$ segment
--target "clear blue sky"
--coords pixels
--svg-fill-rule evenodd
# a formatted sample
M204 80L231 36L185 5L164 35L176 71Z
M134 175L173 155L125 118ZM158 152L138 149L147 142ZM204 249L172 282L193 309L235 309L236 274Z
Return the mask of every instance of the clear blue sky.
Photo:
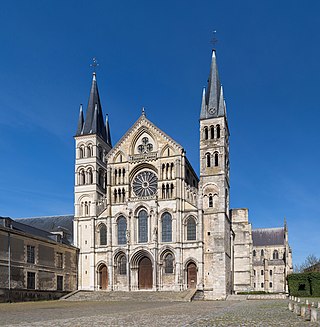
M249 207L250 220L255 228L281 226L286 216L289 229L289 238L293 251L295 264L301 262L310 252L319 256L320 181L318 169L320 160L319 148L320 134L319 130L320 42L320 1L109 1L6 1L1 4L0 19L0 144L1 148L0 191L0 216L24 217L73 213L74 143L79 104L87 103L91 81L90 61L93 56L97 57L100 64L97 74L98 82L104 113L109 113L112 138L115 143L140 115L141 107L145 105L148 118L183 146L194 168L198 171L199 117L202 87L206 85L210 64L212 31L217 29L217 53L220 77L224 86L231 136L231 207Z

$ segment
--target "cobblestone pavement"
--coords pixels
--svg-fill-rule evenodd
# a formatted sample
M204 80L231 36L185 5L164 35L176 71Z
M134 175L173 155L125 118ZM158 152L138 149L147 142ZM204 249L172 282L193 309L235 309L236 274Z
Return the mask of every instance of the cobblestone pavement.
M186 326L190 327L199 326L281 326L320 326L320 324L307 322L288 310L288 300L253 300L251 301L219 301L176 302L172 303L162 302L68 302L61 301L5 304L0 304L0 326L48 326L52 327L61 326L67 327L84 326L135 326L139 327L150 326Z

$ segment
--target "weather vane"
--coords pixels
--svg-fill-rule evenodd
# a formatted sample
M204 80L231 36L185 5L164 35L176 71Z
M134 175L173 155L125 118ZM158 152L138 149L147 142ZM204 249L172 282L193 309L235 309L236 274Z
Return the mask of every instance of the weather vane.
M99 66L99 62L98 64L97 60L95 56L92 60L94 61L92 62L94 63L90 64L91 65L89 66L93 68L93 72L96 73L96 68Z
M213 33L213 36L211 40L211 43L215 49L215 46L218 41L217 37L216 36L217 31L215 30L211 33Z

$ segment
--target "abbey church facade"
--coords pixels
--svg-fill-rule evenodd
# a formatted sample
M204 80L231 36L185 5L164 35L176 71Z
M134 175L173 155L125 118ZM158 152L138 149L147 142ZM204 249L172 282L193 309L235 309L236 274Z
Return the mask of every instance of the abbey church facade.
M81 106L76 137L74 243L79 249L78 285L81 290L133 291L137 290L178 291L193 288L203 291L205 299L224 299L233 292L259 290L286 292L286 276L292 269L291 254L286 226L268 231L262 230L252 231L247 209L229 209L230 190L229 167L229 131L223 92L218 73L215 50L213 51L208 86L203 92L200 119L199 151L200 169L199 175L195 172L187 158L184 148L147 118L143 110L140 117L116 144L112 145L108 119L104 121L95 72L93 76L87 111L85 115ZM255 239L260 242L256 250Z

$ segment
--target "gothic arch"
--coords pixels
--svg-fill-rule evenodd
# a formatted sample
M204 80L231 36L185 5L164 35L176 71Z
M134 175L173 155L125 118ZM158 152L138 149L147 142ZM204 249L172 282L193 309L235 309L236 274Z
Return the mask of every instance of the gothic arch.
M185 271L187 267L190 263L194 263L196 266L198 271L199 265L199 263L197 259L193 257L189 256L191 257L188 257L184 260L183 265Z
M168 150L170 151L170 155L175 153L172 147L167 144L163 147L163 148L161 152L160 157L168 157Z
M121 150L117 152L114 156L113 162L116 163L118 162L119 163L123 162L125 158L125 155L124 154ZM123 160L120 160L121 159Z
M141 163L135 167L130 171L129 178L130 184L133 178L139 171L144 170L148 170L148 169L152 171L158 176L158 170L155 166L148 163Z
M166 245L160 248L158 256L160 261L164 259L162 258L168 253L172 253L175 258L176 256L176 255L173 247L169 245Z
M136 145L140 138L145 134L151 138L154 145L153 151L151 152L157 151L158 147L159 148L156 135L152 132L145 126L141 126L143 127L140 127L133 137L131 143L129 150L129 152L131 155L135 154L135 151Z
M149 251L142 247L137 249L136 250L131 256L129 261L130 263L131 268L138 268L140 260L145 257L149 258L151 261L152 265L154 265L154 260L153 256Z

